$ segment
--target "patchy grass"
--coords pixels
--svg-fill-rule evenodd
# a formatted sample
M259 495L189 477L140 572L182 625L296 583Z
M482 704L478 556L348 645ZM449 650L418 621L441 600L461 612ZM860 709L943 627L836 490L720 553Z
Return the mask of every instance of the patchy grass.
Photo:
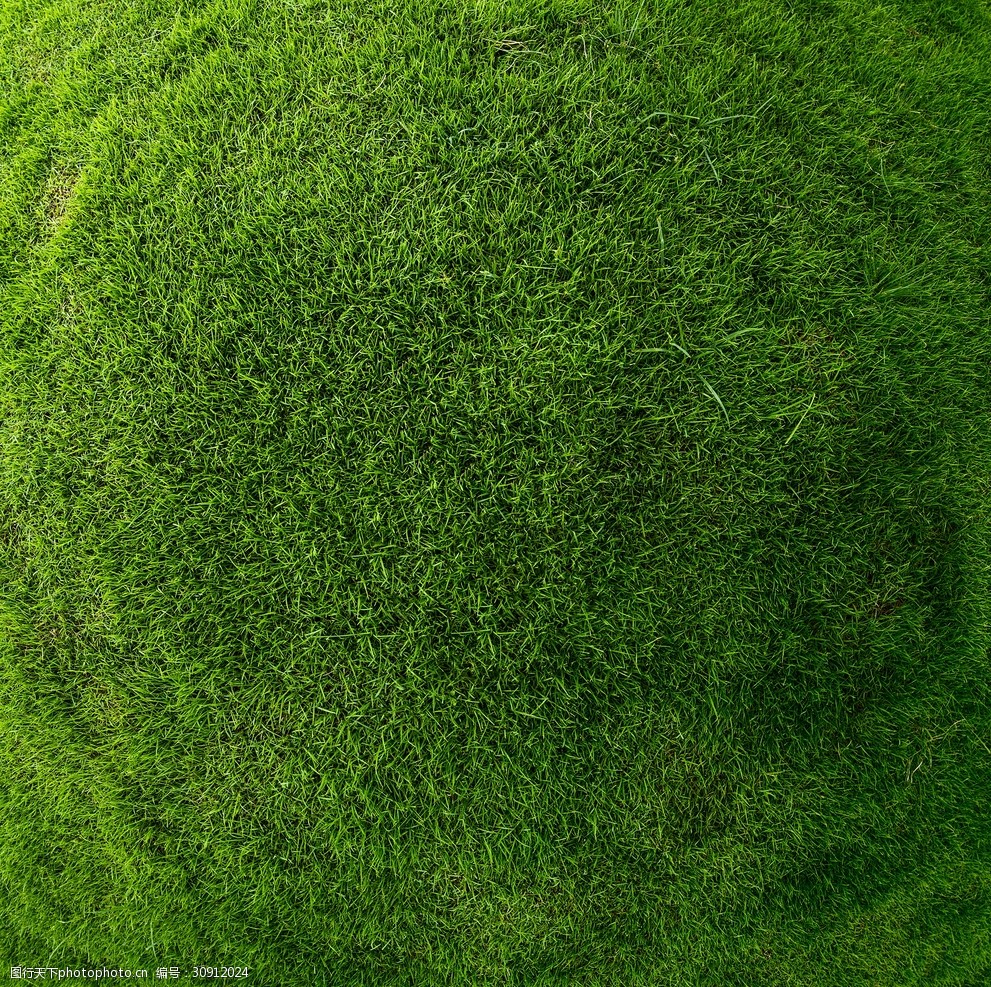
M69 203L73 194L77 178L64 169L58 169L50 177L44 200L44 207L45 219L49 227L57 228L65 218Z
M14 965L144 967L246 964L259 985L977 985L991 973L989 467L991 55L988 13L980 3L608 3L166 3L0 2L0 791L0 961Z

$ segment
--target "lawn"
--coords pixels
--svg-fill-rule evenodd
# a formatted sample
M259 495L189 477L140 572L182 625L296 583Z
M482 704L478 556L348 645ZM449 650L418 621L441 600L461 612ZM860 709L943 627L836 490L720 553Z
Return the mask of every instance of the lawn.
M991 979L991 9L982 1L578 0L295 0L0 0L0 974L10 967L170 969L192 985L199 966L244 966L257 987L984 987Z

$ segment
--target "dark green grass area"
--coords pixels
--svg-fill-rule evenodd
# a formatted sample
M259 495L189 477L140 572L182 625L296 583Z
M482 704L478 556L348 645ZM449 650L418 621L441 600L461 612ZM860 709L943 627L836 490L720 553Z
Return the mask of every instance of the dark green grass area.
M254 985L977 987L991 982L991 23L986 3L649 2L137 2L0 0L0 972L8 965L164 967L247 964Z

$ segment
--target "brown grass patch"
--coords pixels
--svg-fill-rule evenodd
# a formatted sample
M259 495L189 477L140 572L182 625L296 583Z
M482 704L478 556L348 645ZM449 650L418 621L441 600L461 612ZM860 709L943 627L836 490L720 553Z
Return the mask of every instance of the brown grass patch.
M44 206L46 222L50 228L57 228L63 221L75 191L79 176L64 168L57 168L52 172L45 195Z

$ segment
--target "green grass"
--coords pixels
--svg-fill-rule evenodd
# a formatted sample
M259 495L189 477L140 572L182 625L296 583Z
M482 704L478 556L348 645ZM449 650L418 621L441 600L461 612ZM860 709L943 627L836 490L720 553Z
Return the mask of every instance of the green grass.
M331 2L0 0L0 966L164 966L248 964L255 985L982 987L991 978L991 14L978 0L647 2Z

